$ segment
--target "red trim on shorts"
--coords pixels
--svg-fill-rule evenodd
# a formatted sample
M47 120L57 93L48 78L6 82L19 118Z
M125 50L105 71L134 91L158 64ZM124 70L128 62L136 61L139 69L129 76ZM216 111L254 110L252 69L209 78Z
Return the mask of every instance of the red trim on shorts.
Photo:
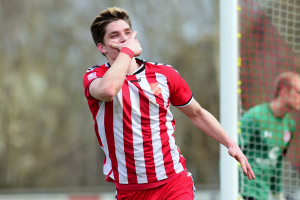
M181 174L186 173L184 169L183 171L168 178L167 179L152 183L138 184L121 184L117 183L112 179L110 177L105 179L109 182L114 182L116 186L116 188L123 190L143 190L157 187L165 184L174 179L179 177Z

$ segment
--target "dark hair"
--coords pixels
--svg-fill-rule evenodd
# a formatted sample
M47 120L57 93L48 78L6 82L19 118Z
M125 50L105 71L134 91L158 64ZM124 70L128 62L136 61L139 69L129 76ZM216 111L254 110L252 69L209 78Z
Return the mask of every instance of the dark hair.
M113 21L122 20L123 20L128 23L129 27L132 28L131 25L130 19L129 18L129 14L123 9L115 7L111 7L113 8L106 8L108 9L102 11L94 20L92 24L90 29L91 31L92 37L96 46L97 46L98 43L100 43L104 45L104 37L106 33L106 26Z

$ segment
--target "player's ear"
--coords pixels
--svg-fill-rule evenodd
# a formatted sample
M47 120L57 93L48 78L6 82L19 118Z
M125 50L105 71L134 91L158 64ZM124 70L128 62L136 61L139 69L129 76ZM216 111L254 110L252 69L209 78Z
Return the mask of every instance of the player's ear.
M98 50L102 53L104 54L108 52L107 51L106 48L103 44L99 43L97 45Z

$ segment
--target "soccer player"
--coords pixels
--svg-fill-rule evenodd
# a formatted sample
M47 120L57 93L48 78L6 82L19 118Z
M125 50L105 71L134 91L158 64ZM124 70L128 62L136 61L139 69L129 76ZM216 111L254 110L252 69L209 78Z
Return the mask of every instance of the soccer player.
M216 119L193 99L192 93L187 84L175 69L168 65L150 62L135 58L141 54L142 49L136 37L137 32L133 32L128 14L125 10L114 7L102 11L94 20L91 26L92 37L98 49L107 59L109 63L89 68L83 76L83 81L86 97L95 122L95 130L99 143L105 154L104 167L103 171L107 176L106 180L114 183L117 191L117 199L172 199L185 200L194 199L194 186L191 175L185 167L185 160L175 142L174 134L175 128L175 122L170 109L170 103L181 111L200 129L227 147L230 155L240 162L246 175L250 179L255 178L252 170L246 158L236 143L226 133Z
M257 105L247 111L241 118L241 135L239 143L243 152L247 157L256 175L256 179L253 183L240 176L240 192L244 199L251 200L266 200L270 199L275 200L284 200L281 181L282 177L282 166L283 156L286 154L289 143L292 136L295 131L295 122L289 113L292 110L300 110L300 77L298 74L291 72L284 72L278 76L275 82L274 98L271 102L260 104L262 105Z

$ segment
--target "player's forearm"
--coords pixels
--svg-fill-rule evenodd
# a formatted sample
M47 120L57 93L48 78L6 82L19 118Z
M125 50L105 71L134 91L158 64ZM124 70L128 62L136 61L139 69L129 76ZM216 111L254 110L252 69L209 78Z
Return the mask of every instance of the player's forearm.
M106 99L111 101L115 95L119 92L124 82L128 68L129 67L132 60L127 54L121 52L110 68L105 74L102 78L102 79L98 86L99 90L100 93L101 91L102 96L105 96L105 100Z
M228 148L231 146L235 144L235 143L229 136L222 127L215 117L207 111L205 109L201 108L197 114L195 116L191 117L191 119L195 125L205 133L215 139Z

